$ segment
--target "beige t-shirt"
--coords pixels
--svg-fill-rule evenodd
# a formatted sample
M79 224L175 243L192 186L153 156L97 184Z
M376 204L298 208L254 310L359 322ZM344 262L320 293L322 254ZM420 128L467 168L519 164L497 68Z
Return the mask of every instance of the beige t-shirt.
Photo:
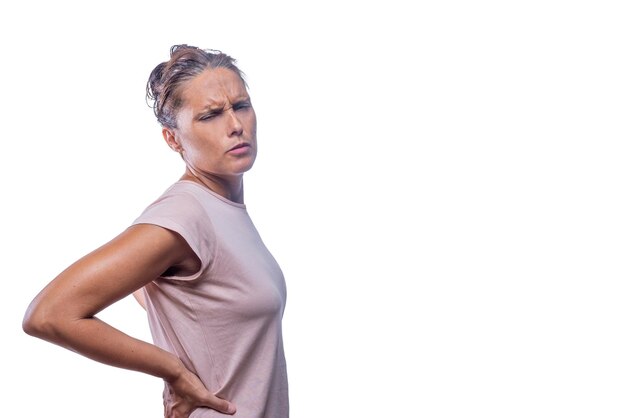
M182 236L201 261L201 269L191 276L176 276L160 277L144 287L148 317L154 344L177 355L189 369L198 375L208 389L220 397L233 402L237 407L236 418L287 418L289 414L287 376L282 337L281 324L286 298L285 282L280 268L262 241L247 212L245 205L232 202L196 183L189 181L178 181L157 200L147 208L133 224L154 224L173 231ZM225 415L207 408L198 408L191 414L191 418L225 417Z

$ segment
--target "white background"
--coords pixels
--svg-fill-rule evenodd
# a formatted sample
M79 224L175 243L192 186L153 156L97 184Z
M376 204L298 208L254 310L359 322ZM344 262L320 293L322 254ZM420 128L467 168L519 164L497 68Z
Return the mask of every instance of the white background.
M259 122L259 155L255 167L246 176L246 202L252 218L286 274L289 292L284 328L290 378L292 417L622 417L626 415L625 190L626 16L618 1L441 1L416 2L266 2L158 1L144 2L4 2L0 9L1 226L3 287L0 298L2 343L0 392L2 417L162 417L159 379L104 366L21 333L21 320L28 303L42 287L71 262L115 236L183 172L182 161L163 143L158 125L144 100L145 81L154 66L167 58L170 45L181 43L220 49L237 58L248 79ZM101 317L138 338L150 339L143 311L129 298L104 311Z

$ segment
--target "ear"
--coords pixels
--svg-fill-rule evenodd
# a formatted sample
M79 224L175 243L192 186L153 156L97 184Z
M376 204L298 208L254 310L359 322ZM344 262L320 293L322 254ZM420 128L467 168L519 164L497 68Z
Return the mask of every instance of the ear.
M165 127L162 130L162 134L166 142L171 149L180 154L183 150L182 146L181 146L176 134L173 129Z

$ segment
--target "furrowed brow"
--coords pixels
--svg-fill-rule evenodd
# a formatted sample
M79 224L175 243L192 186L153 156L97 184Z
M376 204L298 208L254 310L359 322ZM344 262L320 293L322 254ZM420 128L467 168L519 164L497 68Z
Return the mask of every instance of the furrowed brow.
M213 104L210 104L205 107L199 111L196 115L196 119L198 119L208 114L218 114L224 111L226 107L222 104L217 105Z

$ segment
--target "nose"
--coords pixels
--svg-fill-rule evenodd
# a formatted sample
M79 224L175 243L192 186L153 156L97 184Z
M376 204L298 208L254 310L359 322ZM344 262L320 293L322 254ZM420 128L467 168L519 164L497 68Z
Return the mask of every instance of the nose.
M227 111L228 121L229 123L228 128L229 132L229 136L240 136L243 132L243 126L235 111L232 108Z

